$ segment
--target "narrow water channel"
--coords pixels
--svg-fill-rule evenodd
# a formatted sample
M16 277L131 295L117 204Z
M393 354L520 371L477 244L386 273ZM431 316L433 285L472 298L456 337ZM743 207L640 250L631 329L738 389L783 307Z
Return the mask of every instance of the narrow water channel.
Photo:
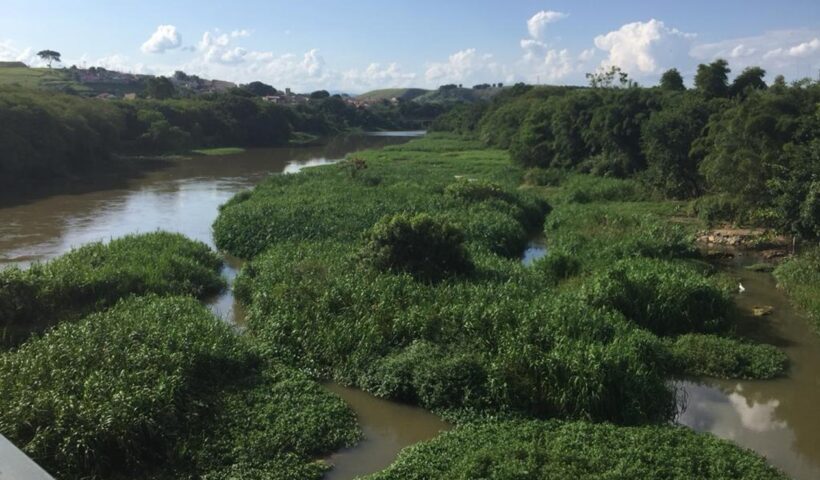
M797 480L820 480L820 338L811 328L807 320L792 306L784 293L776 288L776 282L771 274L749 271L745 267L759 261L753 257L740 253L731 261L726 262L725 267L745 288L745 292L736 296L736 303L745 315L740 327L741 333L755 340L774 345L784 350L790 358L791 367L786 378L766 381L728 381L706 380L681 382L686 405L678 420L681 424L731 440L764 456L773 464ZM755 306L770 306L775 308L770 316L756 317L751 313Z
M25 199L16 198L4 205L0 200L0 267L15 265L24 267L33 262L49 260L85 243L108 240L130 234L162 230L178 232L213 246L211 227L218 214L218 207L240 191L254 186L271 174L291 174L306 168L337 162L353 151L402 143L424 132L382 132L380 133L339 137L320 147L255 149L240 154L225 156L206 156L175 160L164 167L148 172L140 177L121 181L101 180L99 185L87 185L71 190L64 189L42 192ZM330 384L326 387L347 401L358 417L364 436L359 444L329 457L327 461L336 467L327 476L333 480L344 480L381 470L394 461L400 449L420 441L430 439L450 426L435 415L420 409L375 398L363 392ZM229 289L208 302L212 312L232 324L242 327L244 316L242 308ZM226 257L222 273L230 283L243 263L238 258Z

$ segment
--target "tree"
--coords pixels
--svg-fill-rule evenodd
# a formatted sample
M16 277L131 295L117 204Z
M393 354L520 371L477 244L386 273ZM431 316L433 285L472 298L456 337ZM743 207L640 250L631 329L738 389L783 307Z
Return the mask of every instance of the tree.
M59 52L51 50L42 50L36 54L42 59L47 62L48 68L51 68L53 62L61 62L61 55Z
M718 59L709 65L703 64L699 64L695 78L695 88L699 91L707 98L723 98L727 97L729 92L728 83L728 75L731 71L726 60L722 59Z
M636 87L637 83L628 78L628 74L622 71L621 68L613 65L607 70L601 69L594 73L587 73L586 76L592 88L620 88Z
M660 87L662 90L673 91L682 91L686 90L684 83L683 78L680 73L675 67L671 69L666 71L662 76L660 82Z
M145 94L149 97L160 100L171 98L175 95L175 89L173 83L167 77L161 76L157 77L149 78L146 83Z
M277 95L278 91L272 86L259 81L255 81L243 86L243 89L249 92L255 96L261 97Z
M319 91L315 91L310 94L310 99L316 100L329 98L330 97L330 93L328 91L324 90L317 90Z
M748 67L739 75L735 79L729 89L729 92L732 97L740 96L745 97L747 91L755 89L763 90L769 88L763 79L767 73L764 69L755 66L756 67Z

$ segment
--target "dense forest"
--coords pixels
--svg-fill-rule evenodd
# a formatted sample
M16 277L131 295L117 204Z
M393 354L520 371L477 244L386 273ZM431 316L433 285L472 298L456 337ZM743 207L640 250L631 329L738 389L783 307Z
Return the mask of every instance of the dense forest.
M746 69L729 82L730 67L724 60L699 66L692 89L687 89L677 69L665 72L659 86L642 89L616 68L589 76L591 88L513 86L490 102L463 105L440 117L434 125L435 130L474 134L490 147L509 148L514 161L525 167L537 169L561 169L619 178L634 177L651 187L660 196L673 199L695 199L694 211L707 222L732 221L774 228L804 238L820 237L820 83L808 79L788 84L778 76L770 86L765 81L765 71L756 67Z
M150 98L127 101L110 101L18 87L0 87L0 177L8 184L80 175L115 166L119 155L174 153L209 147L268 147L288 144L296 132L321 136L357 129L369 130L419 128L421 120L433 118L442 111L442 106L405 103L394 105L388 102L360 108L345 101L339 96L317 95L305 104L282 106L267 102L247 88L238 88L225 93L203 95L189 98Z

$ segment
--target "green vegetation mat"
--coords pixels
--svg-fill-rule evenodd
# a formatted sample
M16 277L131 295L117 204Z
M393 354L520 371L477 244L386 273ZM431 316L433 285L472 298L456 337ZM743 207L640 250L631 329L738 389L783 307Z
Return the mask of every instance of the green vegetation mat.
M815 326L816 331L820 332L820 248L814 247L787 261L780 265L774 272L780 287L784 289L798 305L807 311Z
M385 471L365 478L372 480L514 479L567 479L598 480L609 479L726 480L737 479L760 480L781 480L787 478L766 464L765 460L728 442L706 434L699 434L682 427L661 426L621 427L605 424L518 421L468 425L445 433L435 439L404 450L397 461Z
M0 355L0 432L58 478L218 478L256 478L260 471L272 479L319 479L327 466L313 460L317 456L352 443L358 436L354 415L342 401L294 370L268 363L252 352L244 340L192 298L144 297L124 301L104 313L94 314L80 321L63 323L42 337L31 340L17 350Z
M179 234L156 232L148 234L126 236L109 242L88 244L48 262L32 265L29 269L7 268L0 271L0 327L5 333L5 341L14 342L37 330L54 324L61 320L76 318L84 314L108 307L127 296L147 294L190 295L201 298L216 293L226 286L220 275L222 262L218 255L203 243L191 240Z

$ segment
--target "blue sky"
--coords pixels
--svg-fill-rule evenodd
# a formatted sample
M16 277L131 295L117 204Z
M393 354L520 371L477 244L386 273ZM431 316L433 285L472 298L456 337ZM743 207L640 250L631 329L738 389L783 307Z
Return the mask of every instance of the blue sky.
M749 65L761 65L772 74L782 73L791 79L816 75L820 66L820 0L608 1L429 1L318 0L210 2L165 0L72 2L35 0L4 0L0 17L0 60L20 59L37 65L33 52L46 48L61 51L65 65L93 65L142 73L167 74L177 69L207 77L242 82L260 79L277 87L304 90L323 88L356 92L392 86L434 87L444 83L521 82L560 84L584 84L584 73L616 63L641 83L654 83L663 70L675 66L690 77L697 64L724 56L736 72Z

